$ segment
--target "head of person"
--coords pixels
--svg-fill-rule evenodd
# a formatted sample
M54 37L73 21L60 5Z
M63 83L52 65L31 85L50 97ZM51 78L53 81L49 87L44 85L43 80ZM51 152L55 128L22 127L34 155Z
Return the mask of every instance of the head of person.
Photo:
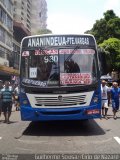
M104 86L108 83L104 80L102 80L101 84L102 82L102 86Z
M10 82L9 81L5 81L4 86L5 84L5 88L9 88L10 84Z
M113 82L112 84L114 88L117 88L118 87L118 83L117 82Z

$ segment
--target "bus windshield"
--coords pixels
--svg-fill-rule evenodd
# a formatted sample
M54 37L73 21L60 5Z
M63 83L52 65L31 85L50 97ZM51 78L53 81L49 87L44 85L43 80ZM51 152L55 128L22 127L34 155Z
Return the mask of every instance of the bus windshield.
M21 77L23 77L22 82L22 84L24 84L28 86L47 87L55 87L53 86L59 87L66 86L85 85L89 85L94 84L97 80L97 71L96 56L96 52L94 49L78 48L79 49L71 48L60 48L50 49L52 48L43 49L38 49L26 50L22 50L21 59Z

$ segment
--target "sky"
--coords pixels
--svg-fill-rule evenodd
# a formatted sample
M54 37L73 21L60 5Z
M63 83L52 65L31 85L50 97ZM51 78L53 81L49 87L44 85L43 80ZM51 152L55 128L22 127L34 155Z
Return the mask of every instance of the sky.
M47 4L47 28L51 30L53 34L82 34L86 31L91 29L96 21L102 18L103 18L103 13L107 11L108 10L112 9L116 15L120 17L120 0L46 0Z

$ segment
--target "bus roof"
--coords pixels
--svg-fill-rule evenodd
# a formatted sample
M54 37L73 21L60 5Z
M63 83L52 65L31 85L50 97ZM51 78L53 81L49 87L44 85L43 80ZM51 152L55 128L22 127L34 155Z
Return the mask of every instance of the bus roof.
M90 34L55 34L49 33L51 34L38 34L27 36L25 36L22 40L22 41L27 38L37 37L41 37L54 36L90 36L94 38L94 35Z
M44 34L40 35L35 35L24 37L21 42L21 46L26 48L32 47L36 47L53 46L63 46L82 45L86 46L85 45L95 46L96 44L96 42L94 36L90 34Z

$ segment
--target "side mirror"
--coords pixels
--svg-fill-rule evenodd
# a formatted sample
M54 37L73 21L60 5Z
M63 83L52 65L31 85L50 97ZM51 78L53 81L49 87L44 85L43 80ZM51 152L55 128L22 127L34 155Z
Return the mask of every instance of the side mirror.
M104 50L100 48L98 50L98 54L100 66L101 77L103 75L107 75L107 73L110 73L112 69L111 62L111 56L110 58L109 54L106 53L105 50Z

